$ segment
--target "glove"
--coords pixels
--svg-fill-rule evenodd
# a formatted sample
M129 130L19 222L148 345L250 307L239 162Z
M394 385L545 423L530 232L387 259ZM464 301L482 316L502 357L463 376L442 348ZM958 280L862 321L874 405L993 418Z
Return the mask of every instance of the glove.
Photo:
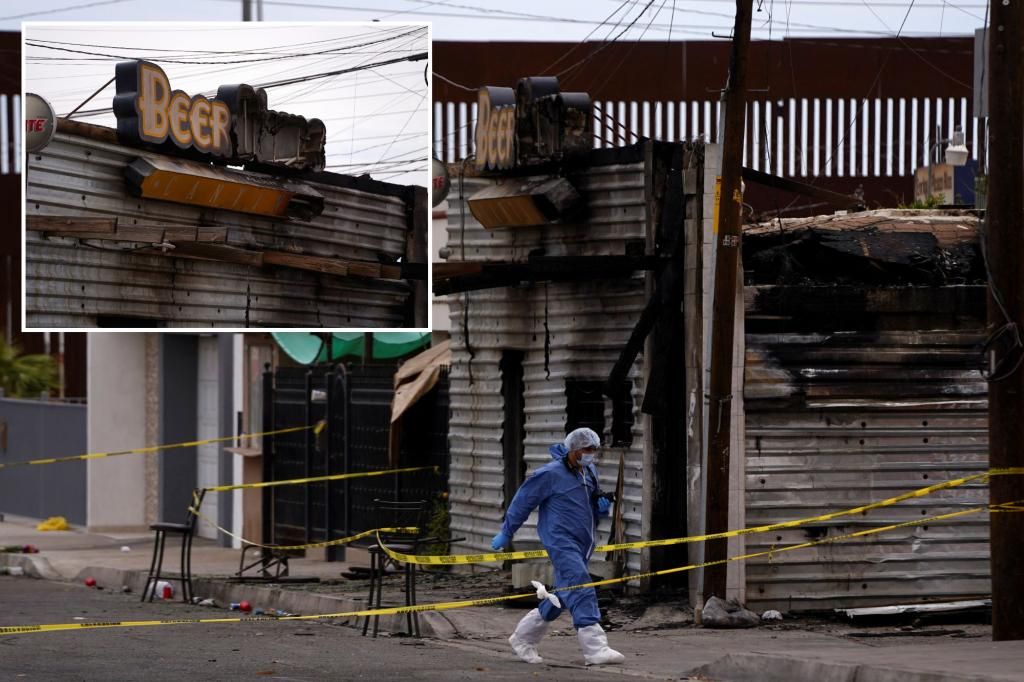
M510 543L512 538L503 532L499 532L493 539L491 544L491 548L496 551L503 551Z
M609 511L612 505L612 501L609 497L605 496L600 496L597 501L598 512L602 515L606 515Z

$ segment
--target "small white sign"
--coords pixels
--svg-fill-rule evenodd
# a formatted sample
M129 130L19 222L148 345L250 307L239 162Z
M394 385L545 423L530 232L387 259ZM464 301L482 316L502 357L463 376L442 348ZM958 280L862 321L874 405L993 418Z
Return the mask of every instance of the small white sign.
M51 105L42 97L33 93L26 93L24 104L25 132L25 148L28 153L39 151L50 143L56 132L56 115Z

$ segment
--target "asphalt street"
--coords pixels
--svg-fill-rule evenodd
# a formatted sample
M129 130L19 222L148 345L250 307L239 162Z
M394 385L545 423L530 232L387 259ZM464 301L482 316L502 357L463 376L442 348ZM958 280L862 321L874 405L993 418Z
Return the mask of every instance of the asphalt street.
M363 638L356 629L313 620L243 624L187 624L155 627L102 629L0 636L0 680L219 680L242 679L314 680L502 680L546 678L588 680L613 674L577 666L529 666L516 660L511 652L490 652L470 646L399 637ZM137 595L71 584L4 576L0 578L0 626L102 621L226 617L231 612L173 603L140 604Z

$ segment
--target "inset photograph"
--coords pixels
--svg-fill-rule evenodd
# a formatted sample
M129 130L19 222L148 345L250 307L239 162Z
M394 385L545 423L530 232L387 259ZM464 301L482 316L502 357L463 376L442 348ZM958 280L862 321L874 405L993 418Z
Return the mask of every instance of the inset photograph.
M24 326L25 330L195 328L429 329L428 230L430 31L428 24L369 22L300 24L26 23L22 32L25 169Z

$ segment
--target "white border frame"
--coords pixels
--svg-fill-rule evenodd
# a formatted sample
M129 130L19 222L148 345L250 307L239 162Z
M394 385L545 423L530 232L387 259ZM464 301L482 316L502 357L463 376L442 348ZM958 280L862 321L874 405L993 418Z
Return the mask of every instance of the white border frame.
M352 328L346 327L156 327L121 328L91 327L52 328L48 327L27 328L27 251L26 247L27 229L27 177L29 173L28 155L24 148L24 136L21 136L22 171L21 176L21 333L67 332L74 333L230 333L312 332L322 333L330 331L359 332L433 332L433 294L432 281L433 249L431 230L432 212L432 185L428 173L425 229L427 242L427 290L426 303L427 327ZM427 27L427 97L424 105L427 111L427 128L425 136L425 155L428 161L433 157L433 101L432 96L433 74L433 26L431 21L301 21L241 22L222 21L218 22L112 21L39 21L23 22L21 26L21 96L23 102L25 94L26 55L25 51L26 31L34 25L44 25L50 27L105 26L116 25L120 27L142 26L147 27L174 25L219 26L236 28L247 23L257 26L293 27L314 25L321 27L325 25L353 27L422 26Z

